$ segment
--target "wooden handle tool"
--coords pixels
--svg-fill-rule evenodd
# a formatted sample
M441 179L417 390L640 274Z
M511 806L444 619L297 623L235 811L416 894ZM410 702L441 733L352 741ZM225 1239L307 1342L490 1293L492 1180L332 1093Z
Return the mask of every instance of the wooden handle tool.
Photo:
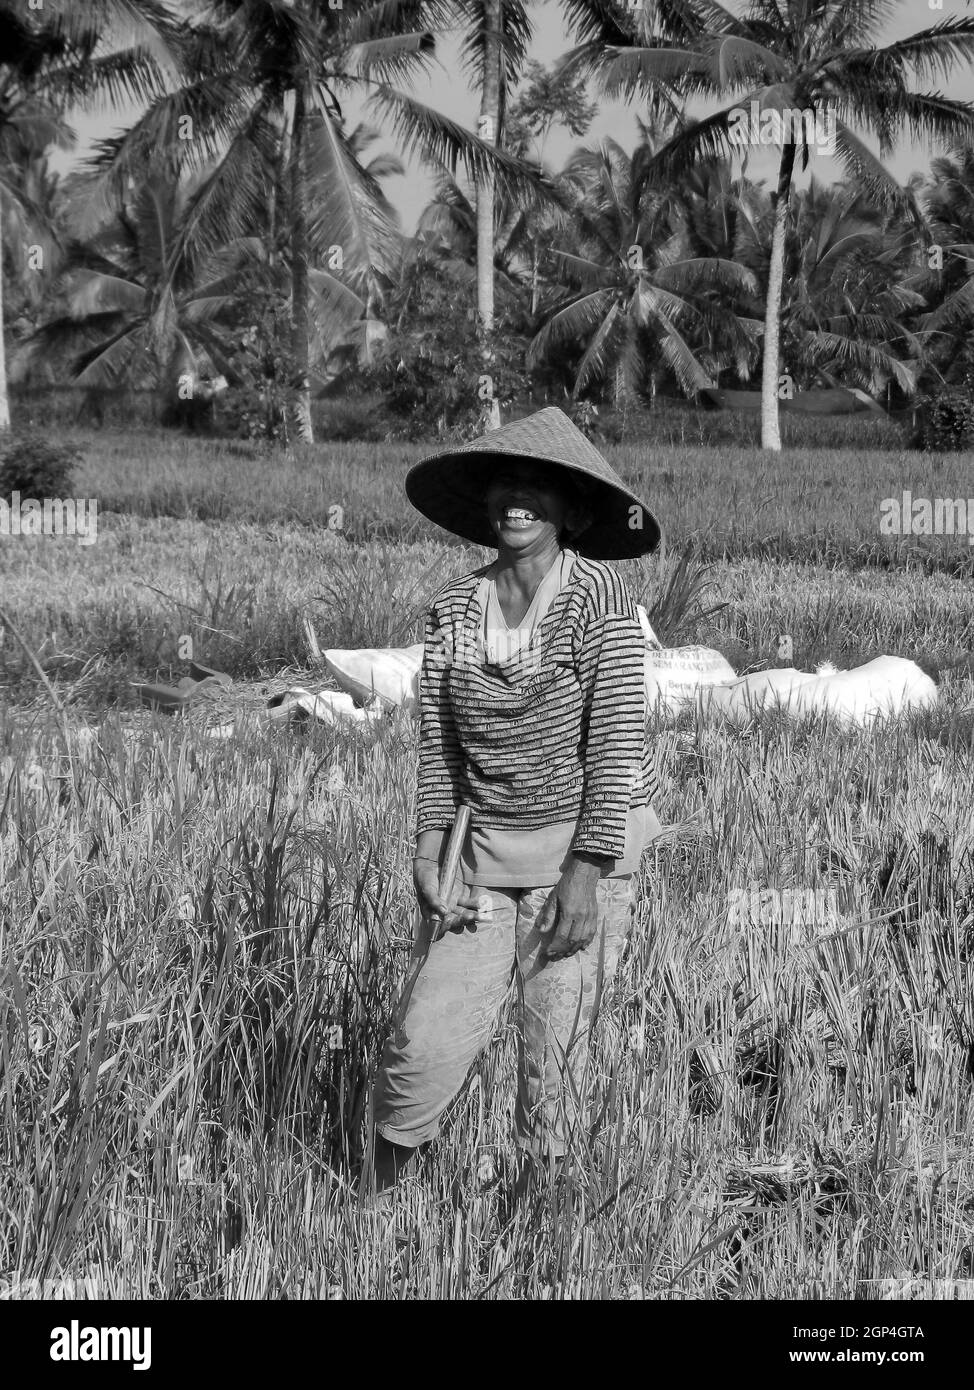
M470 808L464 804L457 808L439 878L439 897L450 913L455 907L460 894L460 879L459 872L460 858L470 819Z

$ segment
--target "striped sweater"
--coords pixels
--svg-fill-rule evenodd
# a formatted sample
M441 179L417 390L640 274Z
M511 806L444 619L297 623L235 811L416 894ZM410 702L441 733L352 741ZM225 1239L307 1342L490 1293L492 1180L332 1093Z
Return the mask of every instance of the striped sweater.
M427 614L421 677L417 832L450 827L458 804L465 802L480 825L527 830L578 819L572 849L619 859L623 856L628 808L649 805L658 794L646 736L644 640L633 601L622 578L606 564L577 558L566 586L557 596L540 624L534 649L493 667L485 662L480 632L482 615L476 592L483 569L451 581L434 596Z

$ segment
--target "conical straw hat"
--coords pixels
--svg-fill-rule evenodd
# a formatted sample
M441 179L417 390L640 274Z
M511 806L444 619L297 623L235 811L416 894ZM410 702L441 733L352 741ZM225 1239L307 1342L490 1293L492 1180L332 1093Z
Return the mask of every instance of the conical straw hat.
M570 539L571 547L584 557L596 560L623 560L651 553L659 545L662 533L657 520L642 500L628 487L588 439L558 407L549 407L416 463L406 474L405 493L415 508L442 528L473 543L496 548L497 541L488 519L484 492L498 464L516 457L561 468L586 480L586 504L594 518L590 526Z

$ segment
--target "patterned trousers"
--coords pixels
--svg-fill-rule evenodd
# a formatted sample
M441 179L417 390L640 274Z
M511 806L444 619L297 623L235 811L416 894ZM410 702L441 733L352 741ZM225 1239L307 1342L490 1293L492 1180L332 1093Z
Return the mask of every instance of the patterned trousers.
M553 934L539 932L534 923L552 888L480 888L467 891L481 896L475 925L448 933L430 945L430 923L423 922L372 1093L376 1128L390 1142L413 1148L435 1136L441 1115L460 1090L475 1059L490 1040L513 973L517 981L518 1083L516 1126L518 1144L540 1157L564 1155L572 1129L585 1121L579 1110L589 1033L602 998L615 973L631 924L633 878L602 878L597 885L598 929L590 945L569 957L551 960L543 952Z

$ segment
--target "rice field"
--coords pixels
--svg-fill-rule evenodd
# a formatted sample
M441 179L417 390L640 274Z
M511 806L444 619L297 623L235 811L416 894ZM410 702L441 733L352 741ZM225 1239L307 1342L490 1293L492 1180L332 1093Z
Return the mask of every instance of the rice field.
M313 726L242 727L232 740L209 739L199 719L142 711L130 683L182 675L181 640L252 693L309 665L302 620L310 616L323 648L414 642L423 598L446 577L483 559L405 514L400 478L420 446L337 445L283 459L218 443L117 431L80 438L87 460L74 492L99 498L98 543L0 538L0 601L34 660L7 629L0 652L0 1294L27 1298L59 1281L83 1296L177 1299L860 1299L909 1285L912 1297L960 1297L974 1292L974 692L969 667L944 671L939 709L868 732L787 723L771 712L745 725L654 728L667 834L644 859L634 932L591 1052L591 1130L580 1138L565 1175L518 1204L511 1199L514 1045L510 1010L391 1216L363 1209L358 1196L369 1088L411 942L410 830L416 757L414 725L400 714L367 737ZM884 651L945 664L974 650L971 550L964 537L882 537L876 519L885 496L966 494L971 459L862 448L795 448L775 460L743 445L605 451L656 502L670 541L664 556L622 567L665 642L699 641L721 649L739 672L776 664L781 636L792 638L794 666L850 665Z

